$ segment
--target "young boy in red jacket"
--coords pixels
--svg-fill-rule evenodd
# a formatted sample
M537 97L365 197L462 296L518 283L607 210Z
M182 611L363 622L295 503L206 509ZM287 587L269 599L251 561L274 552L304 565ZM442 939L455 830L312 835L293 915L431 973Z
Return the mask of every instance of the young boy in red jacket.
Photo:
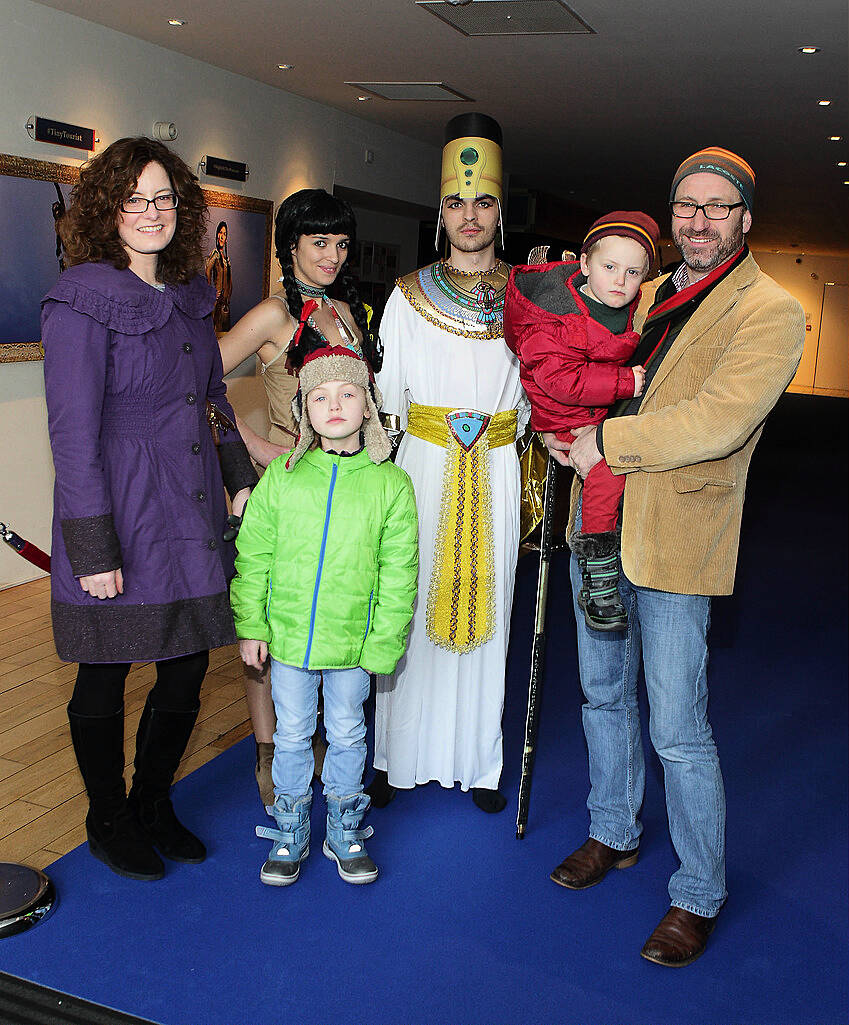
M640 338L632 326L641 286L658 256L659 228L652 218L641 212L615 211L598 219L586 234L578 263L555 263L513 267L508 281L504 314L505 341L521 362L521 379L532 404L531 428L555 433L560 440L573 441L575 428L601 423L612 403L641 395L646 375L643 366L626 366ZM618 562L617 525L625 475L615 476L603 459L589 473L583 486L581 531L573 533L570 544L582 568L583 586L578 598L588 626L601 630L625 630L628 616L618 593Z

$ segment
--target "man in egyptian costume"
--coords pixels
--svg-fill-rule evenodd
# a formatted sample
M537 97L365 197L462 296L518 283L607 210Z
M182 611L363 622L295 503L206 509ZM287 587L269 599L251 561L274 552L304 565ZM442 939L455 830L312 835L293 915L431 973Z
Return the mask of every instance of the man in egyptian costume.
M451 120L446 129L436 236L437 252L443 229L448 239L448 257L400 278L386 306L381 328L385 359L377 380L383 395L388 428L403 432L396 460L413 479L419 518L420 564L417 601L407 651L393 676L377 678L374 779L368 790L376 807L386 804L398 789L434 781L449 789L458 781L484 811L497 812L506 804L498 789L502 766L502 720L506 655L519 539L520 477L515 440L528 421L529 407L520 383L518 362L503 340L502 313L509 268L495 254L497 236L503 245L501 131L497 122L482 113L466 113Z

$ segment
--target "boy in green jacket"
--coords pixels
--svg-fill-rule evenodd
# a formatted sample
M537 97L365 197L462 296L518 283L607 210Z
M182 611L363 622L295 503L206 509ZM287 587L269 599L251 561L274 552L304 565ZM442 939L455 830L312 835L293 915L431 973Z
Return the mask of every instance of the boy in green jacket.
M347 883L373 883L379 872L363 844L374 830L361 824L371 801L361 786L366 756L364 704L369 692L369 673L391 674L404 651L416 593L418 560L416 507L412 484L406 473L389 460L390 443L378 419L377 407L382 400L367 363L350 348L338 346L319 349L305 358L299 377L300 387L292 406L301 431L293 452L271 463L250 498L238 538L237 575L231 584L231 601L243 662L259 670L270 652L272 693L277 719L272 770L276 801L269 809L279 828L257 827L257 835L275 841L259 876L265 884L283 886L293 884L309 851L313 734L316 727L318 684L323 678L324 714L328 745L322 776L327 803L327 829L323 851Z

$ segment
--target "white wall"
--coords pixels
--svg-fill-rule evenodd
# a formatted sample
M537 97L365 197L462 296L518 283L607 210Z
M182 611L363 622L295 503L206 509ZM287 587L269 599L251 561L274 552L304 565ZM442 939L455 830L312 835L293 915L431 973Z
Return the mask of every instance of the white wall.
M845 287L849 278L849 266L845 257L797 254L753 250L753 255L761 268L802 303L806 318L805 348L799 368L788 390L799 393L849 396L849 341L846 330ZM826 308L833 315L823 318L823 308L827 295ZM842 317L835 315L837 305L841 306ZM834 294L828 294L829 288L840 297L835 302Z
M438 193L439 150L360 119L25 0L0 0L0 152L62 163L82 163L85 153L30 140L23 125L31 114L97 128L101 149L121 136L151 133L154 120L175 121L180 132L174 147L193 168L206 153L249 163L252 173L246 185L224 184L221 189L278 202L292 191L305 186L331 188L334 184L430 206ZM0 364L0 518L41 547L49 550L52 486L41 363ZM41 575L0 543L0 587ZM238 392L252 402L248 418L261 417L260 390L245 383ZM364 148L374 151L374 162L365 164Z

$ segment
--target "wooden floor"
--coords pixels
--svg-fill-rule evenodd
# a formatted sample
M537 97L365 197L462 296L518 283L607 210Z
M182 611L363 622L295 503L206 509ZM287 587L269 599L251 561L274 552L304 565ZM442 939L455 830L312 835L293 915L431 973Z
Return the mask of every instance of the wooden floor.
M18 862L42 869L85 841L86 796L72 749L66 711L74 685L77 665L60 662L55 652L49 613L49 577L0 591L0 861ZM199 718L176 778L182 778L251 732L242 683L243 669L236 645L210 652L210 668L203 685ZM130 779L138 720L156 672L153 664L136 664L128 676L125 694L125 731L126 779Z

